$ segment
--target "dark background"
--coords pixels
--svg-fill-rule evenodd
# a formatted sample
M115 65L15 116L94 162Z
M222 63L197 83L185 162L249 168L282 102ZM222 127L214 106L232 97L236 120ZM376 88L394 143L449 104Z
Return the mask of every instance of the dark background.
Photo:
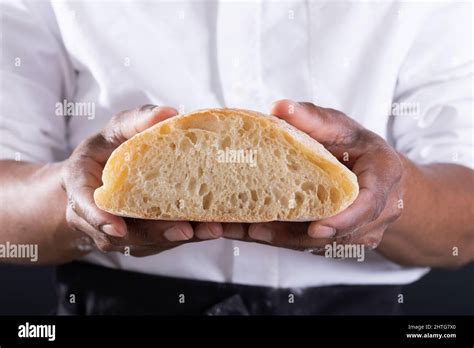
M406 286L403 291L404 301L403 307L405 314L412 315L474 315L474 263L456 270L434 270L417 282ZM1 264L0 269L0 315L48 315L54 312L56 297L54 285L54 267L15 266Z

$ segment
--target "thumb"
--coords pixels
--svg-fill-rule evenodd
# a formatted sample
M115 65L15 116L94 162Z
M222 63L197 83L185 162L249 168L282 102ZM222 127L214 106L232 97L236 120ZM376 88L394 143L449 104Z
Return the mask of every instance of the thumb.
M137 134L166 119L178 114L177 110L173 108L165 106L145 105L132 110L122 112L113 117L103 131L103 136L112 143L117 146Z
M300 103L286 99L274 102L271 109L272 114L282 119L311 136L313 138L327 147L334 146L347 146L356 140L358 132L361 128L360 125L341 112L331 109L320 107L310 103Z

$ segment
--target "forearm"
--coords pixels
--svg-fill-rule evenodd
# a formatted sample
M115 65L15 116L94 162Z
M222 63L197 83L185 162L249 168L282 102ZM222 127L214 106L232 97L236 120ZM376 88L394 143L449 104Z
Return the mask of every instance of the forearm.
M460 266L474 260L474 228L473 224L474 210L474 171L462 166L451 164L443 164L417 165L402 157L404 168L403 186L404 190L402 214L400 218L388 228L378 249L383 255L400 264L421 266L442 267Z
M0 214L1 227L0 232L0 244L27 244L38 245L38 264L55 264L69 261L84 254L75 246L82 234L71 230L67 226L65 218L65 212L67 204L67 197L60 184L60 177L61 163L56 163L43 165L10 161L0 161L0 201L1 205ZM30 263L30 259L10 258L1 258L0 262L23 263Z

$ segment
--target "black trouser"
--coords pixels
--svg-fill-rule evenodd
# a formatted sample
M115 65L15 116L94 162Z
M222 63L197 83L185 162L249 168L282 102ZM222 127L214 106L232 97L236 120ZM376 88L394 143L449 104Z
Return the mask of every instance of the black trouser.
M57 313L61 315L389 315L400 314L400 307L397 300L401 286L335 286L313 287L302 289L290 289L240 285L149 275L139 273L110 269L82 262L75 262L57 267L57 283L59 299Z

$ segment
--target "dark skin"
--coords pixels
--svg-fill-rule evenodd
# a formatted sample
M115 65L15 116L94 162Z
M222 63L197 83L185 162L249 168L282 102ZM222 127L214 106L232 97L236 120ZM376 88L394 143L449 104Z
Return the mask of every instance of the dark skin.
M85 140L77 147L68 160L63 162L43 165L10 161L0 161L1 173L0 180L6 189L0 191L1 202L8 202L9 209L3 209L0 216L5 228L0 235L0 243L4 240L13 243L35 243L39 245L39 264L53 264L67 262L83 255L90 251L89 244L104 252L117 251L139 257L151 255L185 244L218 238L222 236L222 225L215 223L193 223L182 221L153 221L118 217L101 210L95 204L93 197L94 190L101 185L101 176L104 165L114 149L134 135L169 117L176 115L177 111L172 108L146 105L139 108L122 112L112 118L106 127L99 133ZM26 262L21 259L7 260L17 263ZM28 200L19 201L17 197L28 196Z
M124 252L126 246L132 256L148 256L188 243L217 238L222 235L222 225L215 223L197 223L192 226L190 222L180 221L160 221L122 218L100 210L95 204L93 197L94 190L102 185L101 174L106 162L113 150L136 134L156 123L177 114L176 109L146 105L141 108L121 113L115 116L102 132L80 144L71 157L70 162L64 168L62 175L62 187L67 194L69 203L66 212L66 220L69 227L74 230L87 234L102 252L115 251Z
M366 129L339 111L320 107L307 103L296 103L286 100L274 103L272 113L305 132L321 143L343 163L357 175L360 192L354 203L339 214L322 220L309 223L289 223L275 222L254 224L243 226L228 223L224 228L224 237L257 242L298 250L313 250L317 253L323 253L322 248L329 243L358 244L377 250L386 257L401 264L419 266L448 267L463 265L474 260L474 230L472 222L474 215L474 172L463 166L439 163L427 165L416 165L391 147L379 136ZM348 155L348 161L344 161L344 154Z
M268 223L251 224L248 228L246 236L250 239L261 241L277 246L300 250L311 249L319 250L331 242L363 244L373 249L379 245L387 226L400 217L402 210L396 206L402 196L402 182L403 164L399 156L381 137L365 129L357 123L340 112L335 110L322 108L308 103L295 103L288 101L280 101L273 106L272 113L299 128L324 145L328 150L357 175L360 190L358 196L351 206L335 216L308 224L272 222Z
M300 104L281 102L274 105L273 113L293 124L321 143L343 163L351 169L357 176L360 190L358 196L352 205L338 215L319 221L312 222L307 229L307 233L300 242L303 247L319 247L322 238L325 245L331 239L343 242L358 243L370 246L374 248L379 244L386 226L397 219L401 215L401 210L397 208L396 203L401 197L402 162L396 152L388 146L382 138L364 128L343 114L335 110L320 108L310 104ZM272 237L281 238L282 245L286 244L284 234L263 232L267 226L282 232L288 225L279 226L277 222L270 224L254 224L249 227L249 235L255 239L262 237ZM288 109L294 105L294 113L284 110L285 104ZM338 124L337 128L331 125ZM343 160L345 154L347 161Z
M416 165L398 153L379 136L363 127L339 111L320 107L307 103L300 103L284 100L274 103L271 112L308 134L322 144L357 175L360 188L359 196L350 207L333 217L308 223L288 223L276 222L253 224L233 224L150 221L118 217L98 209L93 200L93 191L101 185L101 173L108 158L113 150L132 136L177 113L174 108L146 106L121 113L113 117L103 131L83 141L66 161L42 165L0 160L0 184L6 188L0 191L0 200L8 204L9 209L3 209L0 213L4 228L0 233L0 244L7 240L13 243L38 243L40 252L40 264L68 262L88 252L77 246L78 241L88 240L103 252L128 250L134 256L153 255L184 244L198 242L221 237L261 243L297 250L311 250L315 253L327 243L355 243L374 248L389 259L405 265L442 267L459 266L472 261L474 257L474 234L472 224L474 213L474 172L468 168L453 164ZM453 247L458 248L458 254L453 256ZM22 195L28 199L18 200Z

